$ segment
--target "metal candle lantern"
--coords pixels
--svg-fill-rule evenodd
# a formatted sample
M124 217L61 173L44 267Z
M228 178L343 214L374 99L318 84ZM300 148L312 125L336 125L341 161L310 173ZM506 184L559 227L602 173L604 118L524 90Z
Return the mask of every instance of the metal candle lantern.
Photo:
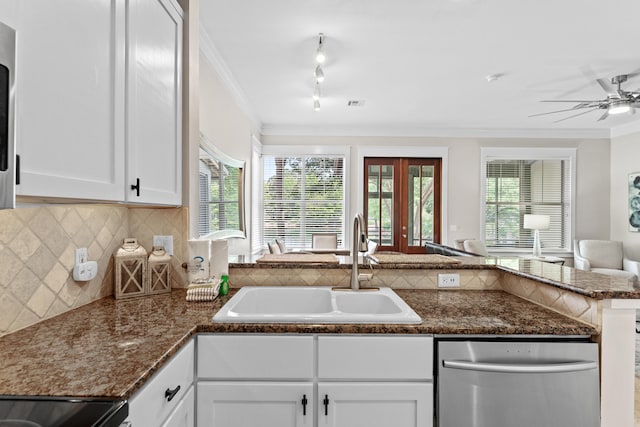
M148 281L149 279L148 292L151 294L156 294L170 292L171 290L170 278L171 260L171 256L167 254L162 246L154 246L153 250L148 259Z
M136 238L125 238L122 247L118 249L114 256L115 260L115 299L146 295L148 289L147 268L147 252L138 242Z

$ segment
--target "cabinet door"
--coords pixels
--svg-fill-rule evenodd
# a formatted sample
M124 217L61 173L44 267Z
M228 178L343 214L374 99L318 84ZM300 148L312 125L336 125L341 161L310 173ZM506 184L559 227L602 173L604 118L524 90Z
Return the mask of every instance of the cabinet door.
M313 383L255 382L199 382L197 396L197 427L247 427L266 426L289 427L313 427Z
M124 146L123 135L117 133L118 124L122 130L123 98L114 95L124 70L122 54L123 44L117 40L118 27L123 24L124 15L123 2L115 0L90 1L82 0L53 1L49 0L20 0L17 19L16 134L16 152L20 157L20 184L15 188L18 195L106 200L124 200Z
M127 55L126 132L127 172L126 187L127 201L134 202L175 205L181 205L181 176L182 140L181 136L182 56L182 13L173 0L130 0L128 4L127 39ZM132 189L131 185L139 185L139 189Z
M195 419L194 415L195 410L194 403L194 389L192 386L185 396L178 404L174 411L167 419L161 427L195 427L194 419Z
M379 382L363 383L322 383L318 384L317 406L318 410L318 426L325 427L427 427L433 425L433 388L431 384L421 383L383 383Z
M160 427L164 422L176 409L180 405L189 405L184 401L194 382L194 341L190 341L157 372L148 380L144 386L129 399L129 415L128 420L132 422L132 427Z

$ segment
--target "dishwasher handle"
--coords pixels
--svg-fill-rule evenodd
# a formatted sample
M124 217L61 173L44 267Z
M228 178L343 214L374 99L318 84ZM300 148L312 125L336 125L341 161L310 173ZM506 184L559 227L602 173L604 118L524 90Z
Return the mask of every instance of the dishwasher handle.
M597 363L594 361L579 361L556 363L529 363L525 364L511 363L492 363L476 362L453 360L443 360L443 367L446 368L475 371L501 373L556 373L571 372L597 369Z

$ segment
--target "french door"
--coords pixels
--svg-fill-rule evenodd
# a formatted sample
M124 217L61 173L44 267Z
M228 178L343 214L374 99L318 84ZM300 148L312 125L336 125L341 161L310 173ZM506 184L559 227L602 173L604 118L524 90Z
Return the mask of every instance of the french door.
M365 158L364 214L368 221L368 237L379 244L378 250L391 251L406 253L424 253L424 242L440 242L441 228L441 159L428 158Z

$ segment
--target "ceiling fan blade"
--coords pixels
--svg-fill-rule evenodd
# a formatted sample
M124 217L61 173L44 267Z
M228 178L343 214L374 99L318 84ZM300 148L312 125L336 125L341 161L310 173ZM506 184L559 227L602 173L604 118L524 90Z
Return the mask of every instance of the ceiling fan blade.
M572 111L581 110L584 108L599 108L597 107L590 106L587 106L583 107L577 107L566 109L553 111L549 112L533 114L534 115L530 115L527 117L533 117L547 115L562 112Z
M606 111L605 111L603 115L597 120L600 121L604 120L608 118L609 114L608 110Z
M583 74L590 80L595 80L610 97L620 98L619 94L616 87L612 84L609 79L605 78L598 78L595 72L590 66L586 65L581 67L580 68Z
M613 98L617 98L619 99L621 97L616 87L611 84L607 79L600 78L596 80L598 83L608 95L609 97Z
M598 109L597 107L584 111L583 111L577 114L573 115L554 121L553 123L557 123L574 118L591 112L596 110Z
M601 101L587 100L586 100L543 100L540 102L568 102L581 104L586 103L602 102Z

